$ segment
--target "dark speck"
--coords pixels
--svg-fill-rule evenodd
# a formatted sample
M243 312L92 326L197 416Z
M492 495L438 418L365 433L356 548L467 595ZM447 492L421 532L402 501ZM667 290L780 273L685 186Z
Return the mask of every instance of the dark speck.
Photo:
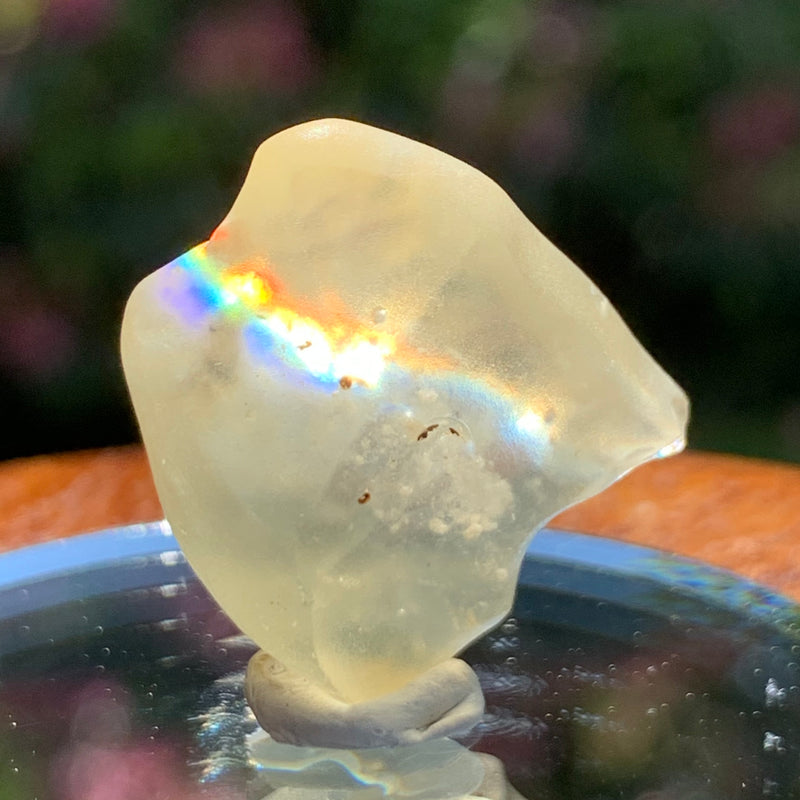
M423 439L427 438L428 434L440 426L437 424L433 424L428 426L427 426L425 430L417 436L417 441L423 440Z
M347 389L351 388L352 384L352 379L348 376L344 376L340 379L339 384L342 389Z
M367 491L362 494L358 499L358 503L363 505L364 504L370 500L371 496L370 492Z

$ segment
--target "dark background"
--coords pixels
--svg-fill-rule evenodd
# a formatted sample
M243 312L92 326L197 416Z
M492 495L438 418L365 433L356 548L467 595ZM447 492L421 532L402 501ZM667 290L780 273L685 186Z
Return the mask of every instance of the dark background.
M506 189L530 218L593 278L653 354L686 389L695 403L689 443L697 447L799 461L800 455L800 4L797 0L353 0L0 0L0 458L128 442L137 438L116 350L124 300L138 279L208 236L230 207L258 142L289 124L324 115L346 116L386 127L430 143L481 168Z

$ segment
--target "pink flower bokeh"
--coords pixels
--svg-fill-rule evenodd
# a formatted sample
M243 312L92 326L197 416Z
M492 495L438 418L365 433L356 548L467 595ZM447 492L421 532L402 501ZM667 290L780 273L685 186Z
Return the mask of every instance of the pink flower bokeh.
M35 288L9 272L4 272L0 266L0 368L4 368L34 380L45 380L67 368L77 354L78 338L76 329L70 318L49 299L40 296Z
M84 43L90 43L103 37L113 26L119 10L119 0L49 0L45 5L42 21L42 29L45 34L58 39Z
M231 9L210 9L197 14L177 43L174 64L175 71L183 84L194 91L261 90L277 94L290 93L306 86L317 73L316 58L303 16L297 7L289 3L271 0Z
M796 87L773 84L728 93L716 99L709 115L709 137L713 152L720 158L727 161L762 161L773 157L800 139L800 93Z
M80 687L69 699L67 705L70 709L70 738L52 764L50 779L57 800L197 800L198 786L188 773L182 749L169 742L145 735L135 729L132 720L132 700L129 690L116 682L99 680ZM201 795L206 800L232 800L241 796L227 789L209 786Z
M550 176L563 173L569 165L582 139L581 106L577 100L570 97L567 91L546 99L540 104L535 106L520 126L517 132L514 151L519 167L529 174Z

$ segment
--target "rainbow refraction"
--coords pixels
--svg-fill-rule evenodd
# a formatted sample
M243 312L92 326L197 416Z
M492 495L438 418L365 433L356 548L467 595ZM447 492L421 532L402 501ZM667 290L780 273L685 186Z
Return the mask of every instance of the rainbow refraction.
M386 366L386 360L395 350L394 338L351 320L338 319L335 324L325 327L317 320L279 302L274 287L263 262L238 265L218 271L202 243L171 263L168 267L183 274L181 280L167 282L166 298L189 322L195 322L211 313L221 313L241 319L244 325L245 337L251 348L264 354L269 350L279 351L284 361L303 370L323 383L340 386L344 383L356 383L371 387L377 385Z
M221 314L241 324L244 340L253 356L268 364L290 368L300 380L330 391L358 386L374 390L389 373L401 380L411 372L426 372L428 384L452 398L460 398L470 407L481 407L495 418L505 421L501 426L504 437L525 444L542 458L549 452L556 430L545 414L533 409L530 403L521 405L512 391L488 377L465 376L441 358L416 354L410 347L400 345L396 337L340 313L327 324L292 307L291 300L277 289L277 280L262 260L220 268L208 254L205 242L193 248L166 266L161 297L190 325L199 325L210 316Z

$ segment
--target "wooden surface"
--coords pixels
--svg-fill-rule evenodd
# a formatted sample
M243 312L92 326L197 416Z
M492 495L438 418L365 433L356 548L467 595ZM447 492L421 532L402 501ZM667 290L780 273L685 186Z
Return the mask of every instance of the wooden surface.
M593 533L689 555L737 572L800 600L800 467L697 452L689 452L639 468L599 496L558 516L550 526ZM138 446L0 462L0 550L123 524L159 519L162 515L145 456Z

